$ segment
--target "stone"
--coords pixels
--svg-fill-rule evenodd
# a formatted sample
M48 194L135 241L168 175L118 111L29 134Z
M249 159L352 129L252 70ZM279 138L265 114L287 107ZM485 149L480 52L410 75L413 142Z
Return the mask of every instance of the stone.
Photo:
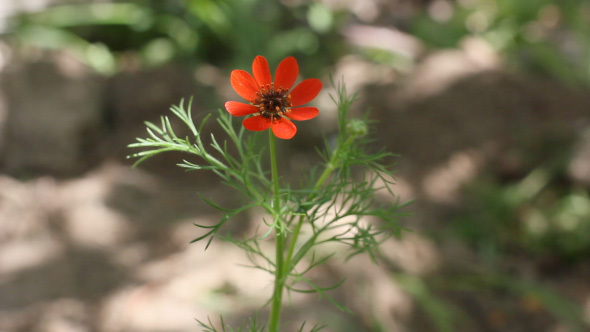
M81 172L88 168L89 158L95 151L101 125L101 100L104 80L84 65L64 53L56 52L37 60L17 59L6 66L0 74L0 88L3 92L4 104L7 112L4 124L3 147L0 156L2 167L9 175L28 176L43 174L64 175Z

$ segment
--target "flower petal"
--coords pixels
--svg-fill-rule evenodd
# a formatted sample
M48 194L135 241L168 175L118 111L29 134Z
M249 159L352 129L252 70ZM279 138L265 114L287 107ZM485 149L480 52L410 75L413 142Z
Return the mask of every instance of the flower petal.
M293 57L287 57L281 61L276 70L274 80L274 85L277 90L280 86L281 87L286 90L290 89L297 78L299 72L299 68L296 59Z
M289 120L284 118L279 119L272 122L272 131L275 136L282 139L290 139L296 134L297 130L296 126Z
M229 101L225 103L225 108L231 115L236 116L242 116L257 113L259 110L256 106L239 102L231 101Z
M322 82L318 79L306 79L297 85L290 93L291 97L291 102L292 106L297 106L302 105L314 99L320 91L322 87Z
M293 108L288 112L285 115L291 119L301 121L305 120L309 120L315 117L319 114L319 110L317 108L313 107L301 107L299 108Z
M257 56L254 60L252 66L252 72L255 80L259 86L264 86L271 83L272 79L271 80L271 75L267 60L262 56Z
M258 115L258 116L249 117L245 119L244 119L242 123L245 128L252 131L262 131L267 129L271 127L271 120L262 116Z
M256 98L256 94L259 90L259 87L254 79L249 73L243 70L232 70L230 80L232 86L237 93L243 98L251 102L253 102Z

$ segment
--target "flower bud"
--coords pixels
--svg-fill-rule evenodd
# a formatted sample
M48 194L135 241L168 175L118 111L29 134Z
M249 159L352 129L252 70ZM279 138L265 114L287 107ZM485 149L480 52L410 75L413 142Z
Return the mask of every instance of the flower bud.
M368 131L368 127L366 122L362 120L356 119L352 119L347 123L346 130L347 134L356 138L365 136L366 135Z

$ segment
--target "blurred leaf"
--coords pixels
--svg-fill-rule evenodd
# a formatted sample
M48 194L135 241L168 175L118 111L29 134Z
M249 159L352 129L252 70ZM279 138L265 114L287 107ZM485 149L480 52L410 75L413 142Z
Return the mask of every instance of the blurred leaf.
M100 43L90 43L74 34L64 30L33 25L30 25L21 29L18 36L21 41L35 46L53 49L67 49L82 62L99 72L105 74L111 74L115 72L116 68L116 62L114 56L106 46Z
M454 277L454 285L460 287L476 287L476 289L495 288L504 289L516 294L523 296L533 296L553 315L562 322L566 323L570 329L567 331L576 332L581 332L586 331L590 326L585 322L582 308L547 287L528 280L523 280L505 275L489 273L482 275L468 275L460 277Z
M152 22L153 13L148 7L132 3L96 3L92 4L88 4L66 5L50 7L38 12L23 15L20 19L26 22L44 25L56 28L60 28L87 25L128 25L133 26L139 30L145 30Z
M323 4L319 2L311 4L308 10L307 19L309 23L311 28L316 31L322 33L326 32L332 28L334 18L332 11Z
M424 282L419 277L401 273L395 275L395 279L403 289L407 292L418 302L418 306L427 314L434 325L437 331L444 332L452 332L456 331L453 322L456 322L456 316L451 309L448 304L440 300L434 295L430 291Z

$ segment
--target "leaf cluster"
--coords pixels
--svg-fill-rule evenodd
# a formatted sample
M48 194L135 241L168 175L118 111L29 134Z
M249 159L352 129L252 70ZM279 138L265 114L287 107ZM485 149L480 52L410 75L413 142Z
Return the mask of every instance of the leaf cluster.
M209 317L206 322L197 320L198 325L202 328L202 332L264 332L266 327L262 324L258 322L257 316L255 316L249 320L245 328L242 327L235 329L225 322L221 316L218 328L212 321ZM324 327L319 325L314 325L308 332L318 332ZM304 330L306 323L303 323L296 332L304 332Z
M356 97L347 93L344 84L338 84L336 93L332 98L338 108L338 132L334 145L327 139L321 152L324 163L312 173L300 189L286 186L279 191L278 200L273 194L268 168L262 166L264 148L258 133L247 133L241 125L232 122L232 117L221 110L216 121L226 135L225 140L219 140L213 134L205 135L203 129L209 115L197 129L191 116L191 101L186 110L183 103L170 109L190 130L192 137L180 137L175 133L168 116L162 116L160 127L146 121L149 138L140 138L128 147L143 149L130 157L138 158L136 164L158 154L169 151L181 151L200 158L198 162L183 160L178 166L190 170L203 170L213 172L228 186L245 195L249 202L237 208L223 207L210 200L202 198L209 204L224 213L216 225L196 225L206 231L193 241L207 240L208 247L214 237L232 242L247 252L252 267L274 274L277 270L276 257L269 253L263 242L276 228L284 239L283 272L285 286L290 291L318 294L325 297L342 310L347 310L334 301L327 292L340 285L342 281L327 287L318 286L307 276L309 271L327 262L334 254L321 249L328 244L339 244L350 248L347 258L363 253L367 254L376 262L379 255L379 245L389 237L400 235L401 229L397 223L399 210L402 206L392 192L393 176L390 171L394 155L385 151L371 152L370 123L366 118L359 120L349 119L348 112ZM224 224L237 214L255 207L263 208L271 218L263 219L257 235L251 238L241 239L223 235L221 231ZM390 198L384 202L375 195L380 189L390 194ZM209 142L203 142L206 136ZM209 331L217 331L210 327Z
M200 170L211 171L221 179L222 183L244 194L250 199L250 203L235 209L228 209L219 205L205 197L201 197L205 202L224 213L218 224L213 226L195 225L206 230L204 234L191 242L208 239L207 248L213 238L230 218L243 211L259 205L268 211L272 210L266 190L270 185L268 173L261 165L262 152L260 148L259 135L245 135L244 127L236 128L229 114L220 110L216 122L227 135L225 141L219 142L214 134L204 135L203 131L211 115L206 116L199 126L195 126L190 110L192 103L192 98L185 109L184 100L170 108L171 112L187 126L193 137L180 137L174 132L169 116L161 116L160 127L150 122L145 122L148 138L137 138L137 142L127 145L131 148L139 148L143 150L133 154L128 158L138 158L133 167L137 166L144 161L159 154L172 151L183 152L200 158L199 162L190 161L185 158L178 166L190 171ZM205 143L206 137L211 142Z

